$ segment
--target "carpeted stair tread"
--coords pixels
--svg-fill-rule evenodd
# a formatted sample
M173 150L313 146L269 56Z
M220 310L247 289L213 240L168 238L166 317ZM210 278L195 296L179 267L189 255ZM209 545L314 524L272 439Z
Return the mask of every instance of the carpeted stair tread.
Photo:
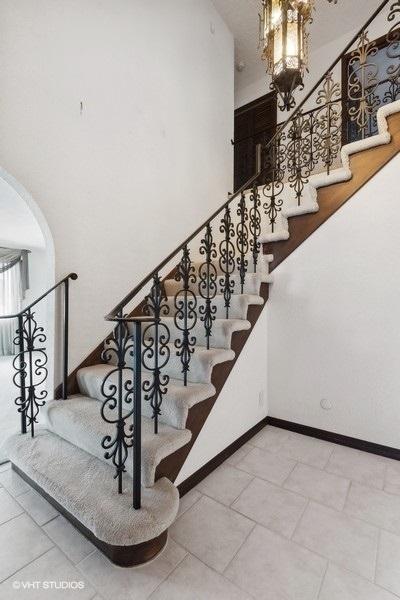
M263 279L269 272L269 263L273 261L268 259L268 255L264 255L259 252L256 267L256 273ZM254 274L253 254L247 252L244 256L245 261L247 261L247 274ZM200 269L204 263L204 257L192 256L192 260L196 275L198 274ZM210 262L215 267L218 277L224 274L218 257ZM237 275L239 271L237 260L240 256L236 254L235 258L234 275Z
M187 375L187 381L194 383L211 383L212 372L215 365L234 360L235 356L235 352L231 349L215 348L207 349L205 346L195 345L193 354L191 354L189 368ZM170 358L168 363L163 372L167 374L172 378L177 379L183 379L183 370L181 358L176 354L177 350L174 343L168 344L170 352ZM152 361L148 360L147 365Z
M235 273L230 276L230 280L232 285L232 292L235 294L240 294L242 293L259 295L261 284L263 281L260 273L248 273L246 274L243 286L243 292L242 292L240 275ZM182 288L182 282L171 279L167 279L164 283L165 287L165 291L168 296L172 296L178 293ZM217 287L217 291L221 294L223 291L224 282L222 274L218 274L215 284ZM199 287L201 283L198 276L195 283L191 282L189 288L197 294L199 294Z
M196 404L205 400L213 396L216 390L211 383L193 383L189 382L187 386L184 386L183 380L170 379L167 388L167 392L163 397L161 408L161 414L158 421L179 429L185 429L189 409ZM116 384L118 379L118 374L112 365L104 364L93 365L79 370L77 375L77 379L81 394L103 401L102 388L104 378L114 369L108 380L109 384ZM149 401L144 400L145 393L143 394L142 405L142 413L145 417L152 418L153 412ZM132 371L126 369L123 374L123 383L132 378ZM142 381L149 381L149 372L142 373Z
M104 455L105 451L100 444L105 436L115 437L115 423L109 423L103 419L101 415L99 402L85 396L77 396L66 400L53 400L48 403L45 410L46 428L76 446L98 458L105 461ZM153 420L142 416L142 484L146 487L153 486L156 468L162 459L176 451L190 441L192 433L188 430L176 429L162 423L159 424L159 433L155 436ZM128 458L125 464L128 473L132 476L133 468L132 451L131 447L128 451ZM105 414L110 420L116 418L115 410L106 410ZM132 416L128 421L127 430L132 421Z
M21 470L98 538L109 544L121 546L135 545L155 538L165 531L175 520L179 504L179 494L174 485L166 478L159 479L152 488L142 488L142 506L140 510L132 509L132 479L128 474L124 474L124 494L118 494L113 467L46 430L37 430L34 439L27 435L14 435L7 440L5 447L9 459Z
M246 320L249 307L252 305L264 305L264 300L260 295L250 294L236 294L231 297L230 301L229 314L228 318L233 319ZM226 309L224 296L218 293L213 300L212 304L216 309L215 317L217 318L226 319ZM169 308L169 314L174 315L176 311L175 302L175 296L168 296L165 303ZM200 306L205 306L205 301L201 296L197 295L196 297L197 305L197 313Z
M247 319L219 319L214 320L212 323L211 335L209 339L210 343L210 348L230 349L232 344L232 336L234 332L250 330L251 324ZM190 335L196 337L196 344L203 346L207 346L207 339L204 324L198 317L196 324L190 331ZM170 338L173 342L182 338L182 332L178 328L173 317L164 317L160 320L168 327L170 334ZM147 335L150 336L154 334L154 329L150 328Z
M218 348L207 348L196 344L194 339L194 351L190 356L189 370L187 372L187 381L194 383L211 383L213 367L219 364L235 359L235 353L232 349ZM165 368L162 369L163 373L174 379L183 380L184 376L181 358L177 354L177 349L174 343L168 343L165 350L170 352L170 357ZM156 356L145 355L143 361L146 365L145 371L150 371L155 366ZM159 353L159 363L163 363L166 360L163 348ZM116 358L115 353L110 353L110 359L109 364L116 364ZM189 333L189 339L192 340L192 337Z

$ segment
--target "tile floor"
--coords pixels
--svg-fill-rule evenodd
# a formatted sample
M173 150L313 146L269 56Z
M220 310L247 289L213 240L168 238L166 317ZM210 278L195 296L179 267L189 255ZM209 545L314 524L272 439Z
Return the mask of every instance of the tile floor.
M0 600L57 598L95 600L249 600L395 600L400 598L400 463L273 428L267 427L182 499L178 519L171 528L168 544L163 553L151 563L139 568L123 569L114 566L45 501L6 466L0 466ZM22 584L38 582L69 582L70 590L24 588Z

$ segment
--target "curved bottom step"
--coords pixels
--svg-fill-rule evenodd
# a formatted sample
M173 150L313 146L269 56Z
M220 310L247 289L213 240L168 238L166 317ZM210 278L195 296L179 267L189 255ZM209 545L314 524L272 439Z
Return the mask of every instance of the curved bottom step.
M5 445L5 449L12 464L13 469L49 501L102 552L115 564L126 567L142 564L154 558L165 546L167 539L167 530L176 518L179 504L179 492L168 479L164 478L157 481L154 487L148 489L142 488L142 509L134 510L132 506L132 479L125 474L123 494L118 494L113 468L48 431L38 431L34 439L27 435L15 435L8 439Z
M37 491L65 517L90 541L105 555L115 564L122 567L129 567L141 565L155 558L164 548L167 542L168 534L167 530L155 539L132 546L119 546L108 544L96 538L92 532L85 527L62 506L57 502L13 463L11 463L12 469Z

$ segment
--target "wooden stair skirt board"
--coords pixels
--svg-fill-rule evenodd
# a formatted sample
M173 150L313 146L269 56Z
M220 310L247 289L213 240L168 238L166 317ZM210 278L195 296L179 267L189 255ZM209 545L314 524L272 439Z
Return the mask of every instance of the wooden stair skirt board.
M146 542L131 546L117 546L108 544L98 538L59 503L46 492L20 469L11 462L12 469L31 486L37 491L66 518L92 543L115 564L121 567L131 567L143 564L155 558L163 549L167 542L168 530L164 531L162 534L155 538Z
M390 143L360 151L350 156L350 169L353 175L349 181L337 183L317 190L317 200L319 207L319 211L315 213L290 217L290 236L287 240L265 243L263 247L265 254L273 254L274 258L270 265L271 272L282 262L358 191L382 169L400 150L400 113L394 113L387 118L390 133L392 138Z
M382 445L375 443L324 430L269 416L266 420L266 423L272 426L329 442L339 445L355 449L369 453L400 461L400 449Z

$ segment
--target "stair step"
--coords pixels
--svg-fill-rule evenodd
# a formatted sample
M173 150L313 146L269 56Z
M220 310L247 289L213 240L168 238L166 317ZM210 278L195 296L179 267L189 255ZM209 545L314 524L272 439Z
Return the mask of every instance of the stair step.
M235 352L230 349L211 348L207 349L206 347L195 345L193 354L191 354L189 368L187 375L188 382L197 383L211 383L213 368L218 364L234 360L235 356ZM170 351L170 358L165 368L164 372L174 379L183 379L183 369L181 359L177 354L177 350L174 344L167 344ZM151 360L147 360L147 364L150 365Z
M179 429L185 429L189 409L196 404L205 400L213 396L216 391L212 384L190 383L185 387L182 380L170 379L167 388L167 394L163 396L161 411L161 415L159 415L159 423L164 423L172 427ZM113 366L106 364L99 364L78 370L77 379L81 394L103 401L102 388L104 378L114 369L114 373L109 377L108 385L117 385L118 379L118 374ZM142 410L143 416L150 418L154 415L149 402L143 399L142 404ZM123 385L127 380L132 379L132 371L124 370L123 375ZM145 372L142 376L142 382L149 380L149 373Z
M215 348L230 349L232 345L232 336L234 332L245 331L251 329L251 324L248 320L240 319L215 319L212 324L212 329L210 339L210 348ZM196 338L196 344L203 346L207 346L207 341L204 322L200 320L201 315L198 314L197 322L190 334ZM173 317L164 317L161 321L167 326L170 333L170 338L171 342L182 338L182 333L178 328ZM154 335L154 327L148 327L146 337L150 337Z
M258 295L246 294L240 294L231 296L229 311L229 318L232 319L247 320L248 309L250 305L263 305L264 301L262 297ZM226 313L225 300L223 296L219 294L212 300L212 305L216 307L215 318L226 319ZM175 296L168 296L165 303L169 308L169 315L173 316L176 312L175 301ZM200 296L196 296L197 304L197 315L199 312L199 306L205 306L205 300Z
M258 273L247 273L244 282L243 293L257 295L259 294L262 281L262 276ZM173 296L182 289L182 282L171 279L167 279L164 283L167 296ZM233 283L232 290L234 294L242 294L240 274L232 274L229 279ZM220 272L217 276L216 284L218 293L221 294L223 291L223 277ZM201 283L198 277L195 283L190 283L190 289L196 293L196 295L199 294L199 286Z
M11 462L101 541L114 546L133 546L153 539L162 534L175 520L179 504L179 494L174 485L166 478L159 479L152 488L142 489L142 506L140 510L132 509L132 496L133 482L129 475L125 474L123 479L124 485L123 494L118 494L113 467L96 458L49 431L38 429L33 439L28 435L16 434L9 438L4 447Z
M104 457L105 452L101 445L104 436L110 436L114 439L116 429L114 424L106 422L101 415L99 402L86 396L77 396L66 400L53 400L48 403L44 411L47 429L92 455L109 463ZM192 433L188 430L176 429L164 424L159 424L159 433L155 436L153 420L142 416L142 485L147 488L154 485L156 467L162 459L176 451L190 441ZM133 466L132 449L130 447L125 465L129 475L133 475ZM111 419L116 417L116 411L108 411L105 415Z
M190 356L190 360L189 369L187 373L187 382L210 384L212 376L213 368L218 364L234 360L235 356L235 352L231 349L217 348L212 348L208 349L202 346L192 345L193 352ZM181 359L177 354L178 351L174 343L168 343L165 348L169 351L169 361L163 369L163 373L167 375L172 379L183 380L184 377ZM150 357L145 357L146 367L144 370L149 372L155 364L156 356ZM107 364L116 365L117 361L115 353L112 353ZM163 363L166 355L159 353L159 363ZM111 343L108 347L113 347ZM189 335L190 339L193 335Z
M268 277L269 271L269 263L268 256L264 255L260 252L258 258L256 273L261 279L262 282L267 282L264 280ZM200 266L205 263L205 258L201 256L192 256L193 265L195 269L196 276L198 274ZM251 253L247 253L244 257L248 264L247 270L249 275L254 274L253 257ZM218 275L222 275L223 273L221 266L219 262L219 258L211 261L211 262L215 267ZM236 249L235 259L235 266L234 275L238 276L238 265L237 260L238 256ZM219 251L217 248L218 256L221 256Z

